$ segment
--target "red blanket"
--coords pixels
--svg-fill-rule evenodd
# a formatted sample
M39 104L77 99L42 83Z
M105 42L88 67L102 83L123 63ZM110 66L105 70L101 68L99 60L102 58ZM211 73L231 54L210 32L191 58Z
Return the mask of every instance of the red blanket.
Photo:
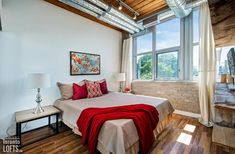
M77 125L79 129L79 130L82 134L82 141L83 145L88 143L89 153L92 154L94 153L97 145L97 140L100 129L104 122L108 120L121 119L131 119L133 120L138 132L140 146L140 150L141 154L147 154L149 151L154 141L154 136L153 131L156 127L158 122L158 112L155 107L149 105L141 104L137 104L135 105L131 105L114 107L104 108L88 108L82 111L81 115L77 121Z

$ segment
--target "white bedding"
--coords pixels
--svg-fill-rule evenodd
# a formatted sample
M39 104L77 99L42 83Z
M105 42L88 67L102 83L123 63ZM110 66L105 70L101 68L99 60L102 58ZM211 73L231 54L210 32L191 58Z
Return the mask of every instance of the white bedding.
M62 118L64 122L73 127L73 130L77 130L76 122L80 115L83 110L90 107L109 107L126 105L135 104L146 104L154 106L158 110L159 114L159 122L165 118L174 111L172 106L167 99L159 98L155 97L141 96L114 92L110 92L100 97L86 99L82 99L74 101L72 100L57 100L54 105L63 111ZM101 144L105 149L107 151L117 154L124 154L128 148L135 144L139 140L137 131L133 121L130 119L120 119L118 120L110 120L105 122L102 127L98 137L98 144ZM78 131L77 134L81 135Z

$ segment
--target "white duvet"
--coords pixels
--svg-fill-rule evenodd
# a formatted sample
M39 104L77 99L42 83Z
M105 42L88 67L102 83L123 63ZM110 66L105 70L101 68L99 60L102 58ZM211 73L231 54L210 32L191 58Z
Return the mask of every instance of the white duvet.
M110 92L100 97L86 99L74 100L76 101L70 100L57 100L54 105L63 111L62 118L63 121L73 127L73 130L77 130L76 122L80 115L83 110L90 107L99 107L101 108L106 107L110 107L126 105L135 104L146 104L154 106L158 110L159 114L159 122L165 118L174 111L172 106L167 99L160 98L154 97L143 96L128 94L114 92ZM137 131L133 121L130 119L119 119L117 120L110 120L105 122L102 127L98 137L98 144L100 144L104 147L106 151L117 154L125 154L127 149L134 145L139 139ZM80 133L77 134L81 135Z

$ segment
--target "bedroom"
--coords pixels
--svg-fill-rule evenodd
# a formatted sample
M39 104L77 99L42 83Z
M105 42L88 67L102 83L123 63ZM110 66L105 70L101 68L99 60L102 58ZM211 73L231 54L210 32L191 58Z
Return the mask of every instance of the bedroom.
M235 47L234 28L235 15L234 10L235 4L233 0L220 1L216 0L196 0L178 1L184 3L182 7L173 8L173 0L106 0L102 1L96 0L0 0L0 84L1 88L0 107L0 153L20 152L29 153L88 153L91 149L98 153L137 153L147 147L149 153L234 153L235 144L234 129L235 118L234 109L234 93L227 87L233 88L232 77L235 73L229 68L227 54ZM102 126L93 143L82 144L83 136L77 125L78 119L86 108L96 107L104 110L109 107L135 105L125 109L136 110L137 104L146 104L140 108L147 109L148 105L156 107L155 112L159 114L154 120L156 128L141 136L139 130L146 131L143 125L138 125L137 113L133 111L110 115L120 117L115 120L107 120ZM154 136L154 141L143 144L145 137ZM91 89L95 87L98 97L86 98L94 94ZM43 112L40 107L34 110L38 103L42 106ZM81 66L76 64L85 63L81 72ZM41 95L36 95L39 87ZM52 124L53 130L47 125ZM105 115L103 119L110 117ZM227 98L221 102L223 97ZM132 114L135 118L130 118Z

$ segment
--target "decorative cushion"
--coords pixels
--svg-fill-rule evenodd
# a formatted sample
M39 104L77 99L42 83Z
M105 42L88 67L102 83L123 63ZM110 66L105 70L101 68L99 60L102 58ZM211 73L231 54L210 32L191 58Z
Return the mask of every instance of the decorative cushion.
M68 99L71 99L73 95L73 84L67 84L59 82L57 82L57 87L58 85L61 95L62 99L66 99L64 100ZM83 80L79 82L79 83L77 84L81 86L85 84L85 81Z
M87 90L88 95L87 93L87 98L91 98L95 97L102 96L102 92L101 91L99 82L95 81L96 82L92 83L88 81L85 82Z
M101 91L103 94L107 94L108 92L107 84L105 79L104 79L100 81L99 82Z
M62 99L71 99L73 95L73 88L72 84L66 84L59 82L57 82L57 87L58 85L61 95Z
M72 99L75 100L85 98L87 97L87 89L85 84L84 84L81 86L75 83L73 83L73 94Z

